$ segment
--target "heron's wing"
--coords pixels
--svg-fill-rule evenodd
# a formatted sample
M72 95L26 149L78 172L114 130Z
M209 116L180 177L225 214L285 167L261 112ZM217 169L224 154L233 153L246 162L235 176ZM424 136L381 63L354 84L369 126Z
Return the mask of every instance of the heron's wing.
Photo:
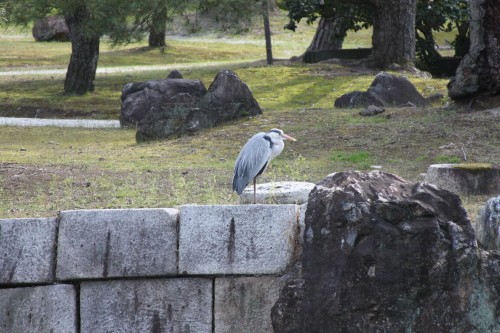
M240 152L235 164L233 183L233 190L240 194L242 193L244 189L251 180L256 177L268 162L271 155L271 144L269 140L264 139L265 133L258 133L251 138L244 146Z

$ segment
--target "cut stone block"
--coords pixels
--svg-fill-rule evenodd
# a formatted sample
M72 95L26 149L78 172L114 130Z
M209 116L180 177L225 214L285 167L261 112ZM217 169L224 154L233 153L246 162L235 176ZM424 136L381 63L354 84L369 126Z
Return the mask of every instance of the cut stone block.
M167 279L114 280L110 281L82 282L81 287L80 306L81 312L81 333L134 332L194 332L198 333L212 332L212 280L207 278L173 278Z
M5 333L38 332L67 333L77 332L76 297L76 293L75 288L71 285L49 285L51 286L30 287L6 289L0 289L0 332Z
M268 332L273 333L270 314L272 307L277 300L279 296L280 291L284 284L279 277L224 277L215 279L215 307L214 309L215 333L254 332L264 333Z
M488 163L464 163L460 164L440 164L430 165L428 169L424 181L435 185L440 188L459 194L485 195L492 194L496 194L500 193L500 169Z
M0 219L0 284L43 283L51 283L54 279L54 266L56 247L55 241L57 225L56 218L39 218L37 219Z
M70 280L117 277L136 277L177 275L177 229L178 209L112 209L110 210L90 210L64 211L60 213L60 219L58 253L56 276L58 280Z
M297 251L298 235L298 223L299 207L295 205L242 205L238 206L184 206L180 207L179 256L179 274L280 274L292 263Z
M276 182L257 184L256 189L256 203L277 204L302 204L307 202L310 191L314 188L315 184L307 182L300 182L285 181L281 182ZM253 203L254 199L253 185L251 183L243 192L240 197L240 204L246 204Z

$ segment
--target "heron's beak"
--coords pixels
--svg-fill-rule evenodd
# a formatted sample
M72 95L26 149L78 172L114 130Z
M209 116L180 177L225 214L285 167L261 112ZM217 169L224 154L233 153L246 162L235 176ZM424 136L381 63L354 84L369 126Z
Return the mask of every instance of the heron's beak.
M282 136L284 139L292 141L297 141L296 139L288 135L283 133Z

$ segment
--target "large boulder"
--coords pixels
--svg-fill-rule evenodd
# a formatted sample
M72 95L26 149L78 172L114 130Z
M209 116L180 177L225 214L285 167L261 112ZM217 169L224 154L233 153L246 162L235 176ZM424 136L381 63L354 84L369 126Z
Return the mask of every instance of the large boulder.
M59 41L66 42L70 40L69 33L65 20L63 16L49 16L42 19L37 20L34 24L32 30L32 34L36 41Z
M187 110L193 108L207 91L203 83L199 80L179 79L168 79L151 80L143 82L129 83L123 87L121 98L122 102L121 108L120 121L122 126L134 126L146 118L152 120L161 118L173 112L179 113L183 110Z
M500 277L500 253L478 250L473 228L457 195L425 183L410 183L395 175L378 172L365 173L355 172L333 173L316 185L310 194L305 219L304 246L301 260L295 270L286 276L286 283L271 313L274 331L281 332L500 332Z
M207 92L200 101L199 105L200 109L206 110L214 119L216 125L223 122L236 119L243 117L254 116L262 113L261 108L253 96L249 88L233 71L225 69L218 72Z
M139 142L179 136L196 132L201 129L213 127L227 121L243 117L256 115L263 113L247 85L241 81L234 72L227 70L222 70L217 75L207 91L205 87L201 81L178 78L178 74L172 76L177 78L172 78L127 84L123 89L121 98L122 102L120 121L123 126L137 126L136 140Z
M391 107L405 105L425 106L429 105L429 101L420 94L409 80L404 77L392 75L381 71L375 78L368 90L364 92L356 91L345 94L335 100L334 106L340 108L368 107L370 105Z

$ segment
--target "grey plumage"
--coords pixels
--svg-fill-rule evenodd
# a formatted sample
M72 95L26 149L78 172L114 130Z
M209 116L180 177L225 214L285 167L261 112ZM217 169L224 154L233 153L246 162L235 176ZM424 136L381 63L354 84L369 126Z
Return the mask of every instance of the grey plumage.
M236 160L234 169L233 186L233 191L236 191L240 195L251 180L253 179L254 187L254 204L255 202L255 191L256 177L263 173L272 159L280 154L284 148L284 144L283 140L297 141L295 139L283 133L283 131L279 129L272 129L267 133L261 132L256 134L251 138L247 142L243 147Z

